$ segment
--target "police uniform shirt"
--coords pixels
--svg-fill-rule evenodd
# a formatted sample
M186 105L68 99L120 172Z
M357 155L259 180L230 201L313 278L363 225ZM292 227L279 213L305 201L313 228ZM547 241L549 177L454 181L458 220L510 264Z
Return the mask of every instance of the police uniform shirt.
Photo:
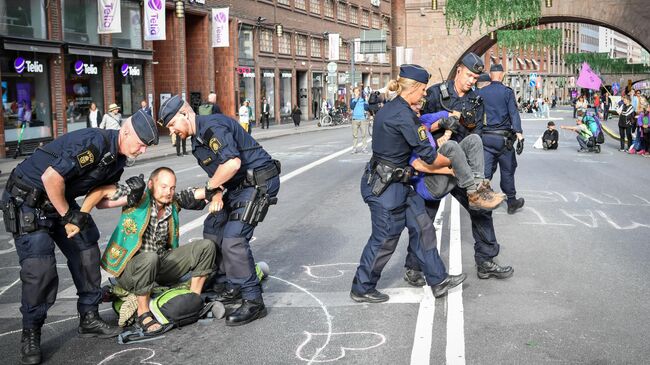
M497 81L493 81L490 85L486 86L478 91L479 95L483 98L484 108L486 116L483 130L511 130L517 133L522 133L521 120L517 108L514 91L510 88Z
M126 157L118 154L118 130L103 130L92 128L87 128L65 134L57 138L43 147L36 149L34 154L17 166L14 173L24 183L45 191L41 177L46 169L50 166L63 177L65 184L65 197L69 202L80 196L84 196L95 187L110 184L119 181L127 161Z
M239 158L241 162L241 167L232 179L224 185L230 189L237 187L246 178L246 170L259 168L266 165L272 161L271 156L235 120L221 114L202 116L196 115L196 123L197 133L192 139L192 152L201 167L209 176L213 176L219 165L224 163L233 158Z
M425 163L432 164L436 157L436 153L429 142L426 132L426 127L422 126L419 121L416 114L412 110L407 102L402 97L398 96L379 110L374 120L373 139L372 143L373 155L382 160L387 161L399 167L404 167L408 165L413 150Z
M441 102L440 87L441 83L433 85L427 89L426 102L421 114L433 113L446 110L442 103L450 110L455 111L469 110L471 107L471 99L475 99L479 96L475 91L471 89L461 97L455 90L453 79L446 82L449 94L449 98ZM466 136L472 133L480 133L481 125L483 118L483 106L480 106L476 113L476 128L470 131L462 125L459 125L458 131L453 134L451 139L460 142ZM444 130L440 129L432 135L437 139L444 134Z

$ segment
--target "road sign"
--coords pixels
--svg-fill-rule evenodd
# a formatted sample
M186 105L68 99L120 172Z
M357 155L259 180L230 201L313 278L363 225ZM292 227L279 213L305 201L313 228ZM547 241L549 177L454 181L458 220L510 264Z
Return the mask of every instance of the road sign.
M329 73L335 73L337 70L337 63L333 62L329 62L327 65L327 69Z

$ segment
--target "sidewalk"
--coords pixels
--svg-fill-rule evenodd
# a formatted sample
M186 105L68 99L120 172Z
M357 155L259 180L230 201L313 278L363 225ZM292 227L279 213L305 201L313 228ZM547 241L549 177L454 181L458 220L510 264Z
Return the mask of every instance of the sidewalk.
M349 125L345 125L321 128L317 126L317 120L301 121L300 127L294 127L293 123L277 125L271 125L269 129L261 129L256 125L252 131L252 136L258 141L289 135L307 133L332 129L349 128ZM139 162L155 159L161 159L169 156L176 157L176 149L171 143L171 139L169 135L160 135L159 144L148 148L147 152L138 158ZM14 160L11 158L0 159L0 184L4 184L14 167L29 156L22 156ZM188 153L191 153L191 142L187 140L187 145Z

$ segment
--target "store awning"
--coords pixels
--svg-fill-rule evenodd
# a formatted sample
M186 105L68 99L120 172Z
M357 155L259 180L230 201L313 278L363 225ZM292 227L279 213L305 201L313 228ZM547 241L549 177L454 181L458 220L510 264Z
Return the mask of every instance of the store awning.
M61 42L44 41L40 40L25 39L7 38L3 38L3 46L5 50L23 51L32 52L36 52L54 54L60 54Z
M534 59L531 60L533 64L534 64L536 68L539 68L539 63Z
M118 48L116 53L117 53L116 58L129 59L153 60L153 51L149 50L140 50L126 49L122 49Z
M112 47L92 46L88 45L76 44L67 44L65 47L67 53L70 54L88 56L109 58L113 56L113 51Z
M516 57L517 61L520 65L520 66L524 66L524 63L521 58L517 57L517 59Z

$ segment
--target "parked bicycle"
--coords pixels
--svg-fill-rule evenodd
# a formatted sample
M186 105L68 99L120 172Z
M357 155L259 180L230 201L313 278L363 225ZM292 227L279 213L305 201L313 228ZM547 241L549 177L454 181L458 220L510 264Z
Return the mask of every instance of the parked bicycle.
M344 111L339 108L329 110L328 114L324 114L319 121L318 124L319 127L330 126L345 124L349 124L351 121L351 117L348 112Z

